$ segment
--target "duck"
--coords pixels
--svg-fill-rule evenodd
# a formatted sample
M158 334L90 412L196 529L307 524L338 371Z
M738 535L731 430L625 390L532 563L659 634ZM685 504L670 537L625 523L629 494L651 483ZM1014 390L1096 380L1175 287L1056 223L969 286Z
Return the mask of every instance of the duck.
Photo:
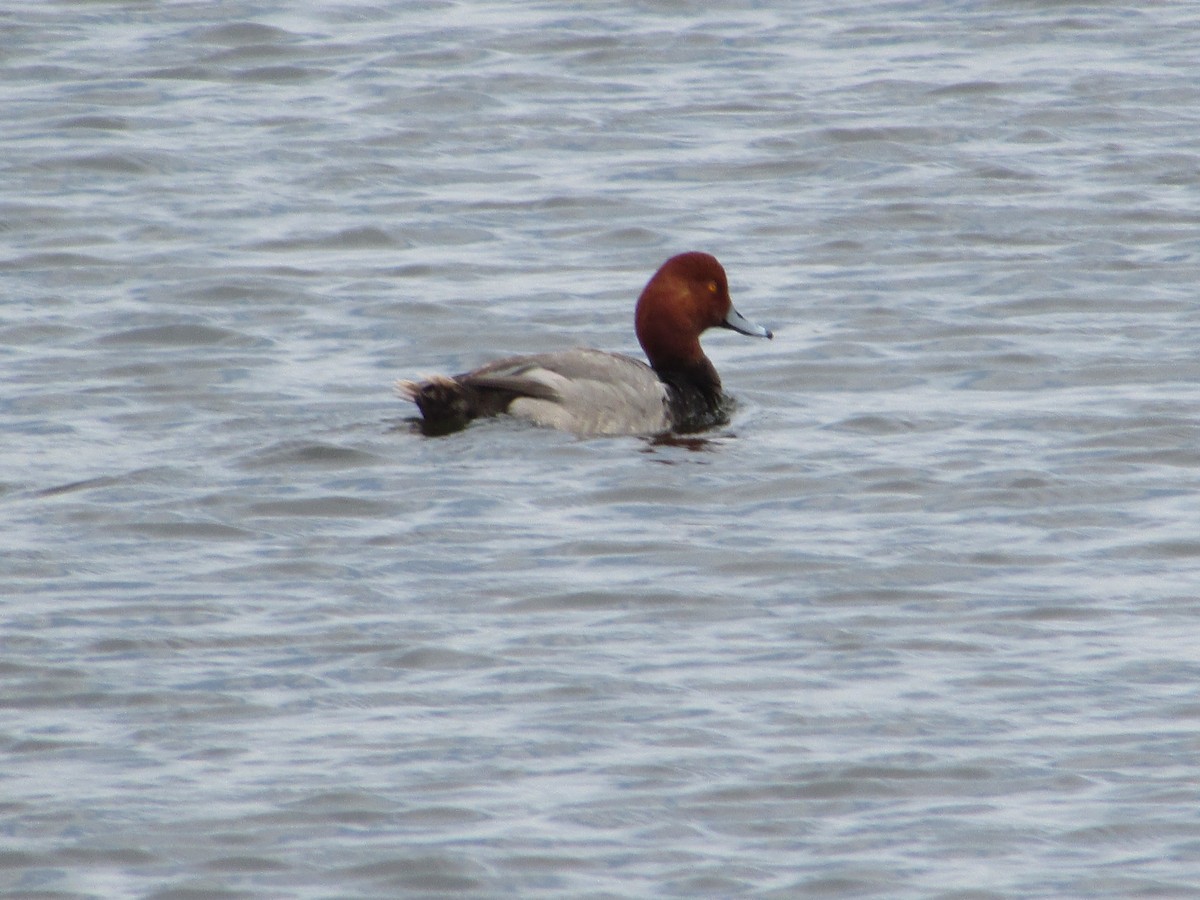
M539 426L586 436L689 434L728 424L733 402L724 392L718 373L700 345L700 336L710 328L724 328L749 336L772 339L774 332L745 318L732 304L725 270L713 255L701 252L686 252L668 258L648 281L635 304L635 334L649 364L628 355L588 348L505 357L456 376L434 375L418 380L400 380L394 385L399 396L415 404L421 415L418 425L425 435L443 435L463 429L474 419L505 415Z

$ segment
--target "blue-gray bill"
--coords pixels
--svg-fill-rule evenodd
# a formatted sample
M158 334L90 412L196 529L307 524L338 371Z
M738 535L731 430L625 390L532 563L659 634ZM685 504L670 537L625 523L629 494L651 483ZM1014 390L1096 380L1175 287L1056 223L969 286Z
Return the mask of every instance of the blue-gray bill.
M745 335L773 339L773 333L768 329L749 320L731 306L722 323L722 327L726 327Z

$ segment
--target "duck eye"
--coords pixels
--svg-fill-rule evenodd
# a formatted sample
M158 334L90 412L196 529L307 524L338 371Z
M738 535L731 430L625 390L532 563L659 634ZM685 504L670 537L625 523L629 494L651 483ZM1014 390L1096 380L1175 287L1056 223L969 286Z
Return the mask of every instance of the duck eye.
M707 285L708 291L714 294L718 292L718 284L714 281L710 281Z

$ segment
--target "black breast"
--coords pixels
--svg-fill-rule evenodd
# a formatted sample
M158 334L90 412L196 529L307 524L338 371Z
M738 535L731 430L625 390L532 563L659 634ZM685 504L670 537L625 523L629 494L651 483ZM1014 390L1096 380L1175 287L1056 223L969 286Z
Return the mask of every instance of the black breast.
M720 379L710 361L705 358L701 362L688 366L656 371L659 377L668 387L670 411L675 431L681 433L696 432L728 423L733 401L723 393Z

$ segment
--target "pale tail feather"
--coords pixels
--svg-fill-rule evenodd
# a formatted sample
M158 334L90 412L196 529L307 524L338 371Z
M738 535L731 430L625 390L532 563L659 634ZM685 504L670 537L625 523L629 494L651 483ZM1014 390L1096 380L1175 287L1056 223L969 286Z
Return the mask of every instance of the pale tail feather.
M448 388L454 388L458 383L448 376L437 374L430 374L421 377L417 380L400 379L395 382L393 386L396 393L402 398L415 403L425 388L430 385L438 385Z

